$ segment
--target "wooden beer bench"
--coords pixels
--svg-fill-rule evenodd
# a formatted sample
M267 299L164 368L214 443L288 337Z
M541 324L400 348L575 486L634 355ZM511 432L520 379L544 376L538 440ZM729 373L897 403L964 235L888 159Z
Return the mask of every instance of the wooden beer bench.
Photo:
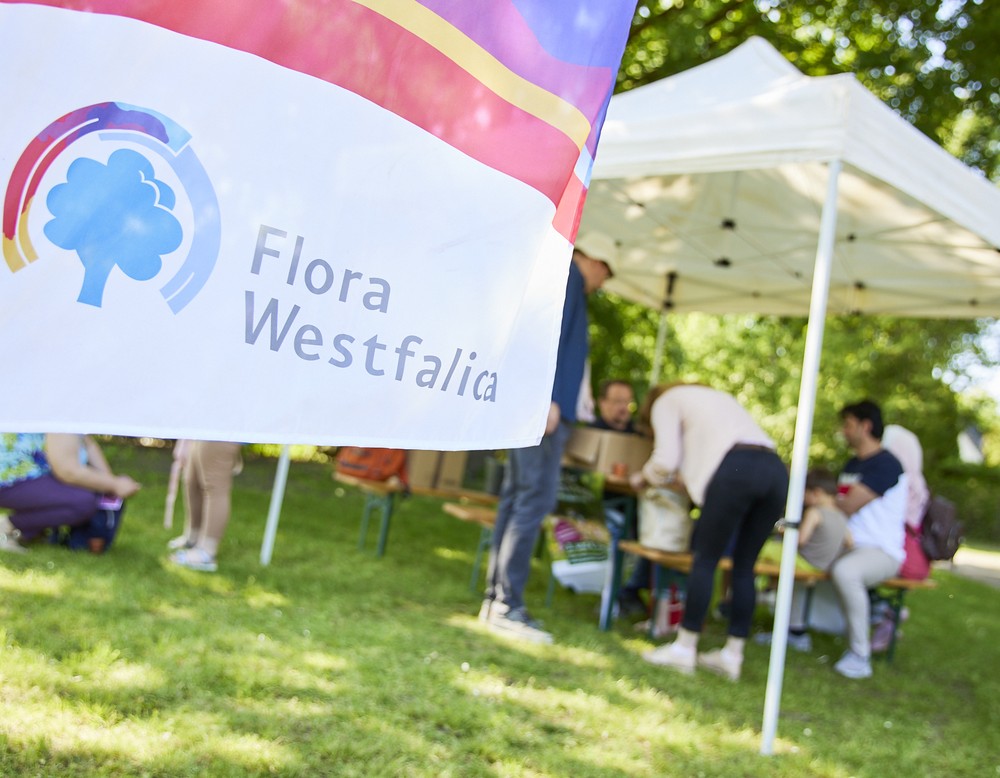
M616 545L617 551L645 558L654 564L654 579L658 577L657 567L685 577L691 571L692 555L688 552L668 552L644 546L635 541L619 540ZM894 617L893 631L886 657L890 663L894 653L901 613L906 593L916 589L934 589L938 584L932 579L917 580L895 577L880 583L873 588L886 591L888 601ZM607 631L610 627L620 586L622 553L611 553L612 567L610 578L610 592L603 598L600 619L600 629ZM795 569L795 580L807 586L805 621L807 625L813 587L820 581L829 580L829 576L825 571ZM780 574L780 563L759 558L754 567L754 575L767 577L776 582ZM718 567L724 571L732 568L731 558L722 558Z
M483 558L491 545L497 510L495 506L486 506L481 504L445 502L442 507L445 513L462 521L478 525L481 529L475 554L470 581L470 588L473 593L479 592L480 572ZM570 518L553 514L548 517L571 522L586 536L597 539L604 544L608 544L609 538L606 528L598 523L591 520ZM557 580L550 567L548 577L546 600L546 607L551 605ZM535 556L543 556L545 552L545 539L544 530L539 535Z
M371 513L377 509L381 515L379 534L376 549L376 556L382 557L385 551L397 496L410 494L444 499L459 500L463 503L476 503L482 505L495 504L499 499L490 493L463 489L445 490L415 487L410 489L396 477L382 482L363 479L334 471L332 479L339 483L356 488L365 495L365 500L359 536L359 549L364 550Z
M481 529L476 549L470 581L470 589L474 592L478 591L479 578L483 557L489 548L496 519L496 508L482 505L469 503L465 504L447 502L442 506L445 513L459 520L479 525Z

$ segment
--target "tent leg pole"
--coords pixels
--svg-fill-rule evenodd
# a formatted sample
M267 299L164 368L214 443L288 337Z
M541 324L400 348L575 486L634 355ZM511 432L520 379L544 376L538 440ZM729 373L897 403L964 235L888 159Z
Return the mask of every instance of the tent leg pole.
M667 313L664 309L660 315L657 332L653 362L650 375L649 384L651 388L659 383L663 359L662 354L665 342L668 321L667 318Z
M766 689L760 754L771 755L776 734L783 678L798 539L798 525L801 519L805 479L808 463L817 383L824 331L836 229L838 180L841 167L841 160L832 160L828 166L828 183L822 214L814 271L811 300L797 412L785 518L788 525L784 534L772 642Z
M278 460L265 531L260 554L260 564L266 567L271 561L281 507L286 486L290 460L289 445L284 445Z

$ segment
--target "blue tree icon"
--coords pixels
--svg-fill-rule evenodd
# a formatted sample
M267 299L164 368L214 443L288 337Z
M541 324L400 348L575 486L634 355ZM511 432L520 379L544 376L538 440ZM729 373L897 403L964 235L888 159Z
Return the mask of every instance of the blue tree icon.
M79 158L68 167L67 182L52 188L46 202L54 218L44 226L45 236L60 248L76 251L84 267L84 281L78 298L79 302L100 307L108 277L116 264L133 280L145 281L155 277L162 267L162 256L180 247L183 236L181 225L171 212L175 205L175 196L171 187L156 179L152 164L142 155L129 149L119 149L111 154L106 165L90 158Z

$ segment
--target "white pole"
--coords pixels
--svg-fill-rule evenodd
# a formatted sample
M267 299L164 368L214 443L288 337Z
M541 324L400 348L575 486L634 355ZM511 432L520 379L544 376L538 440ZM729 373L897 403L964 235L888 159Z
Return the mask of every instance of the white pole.
M264 567L270 564L280 515L280 511L286 486L290 459L289 444L282 447L277 466L263 541L260 556L260 562Z
M650 376L650 387L654 386L659 382L662 365L662 353L665 342L668 321L667 317L668 313L673 307L673 297L678 275L676 271L669 271L666 276L666 285L662 308L659 321L653 363Z
M798 526L801 518L805 476L807 470L819 367L824 331L836 228L838 179L841 168L841 160L832 160L828 166L828 185L822 214L815 266L794 438L789 487L785 517L788 526L784 534L769 667L766 690L762 731L761 755L772 755L779 713L798 541Z
M662 367L662 353L665 342L668 321L667 320L667 310L662 310L660 316L656 340L653 363L650 375L649 383L650 387L654 386L659 383L660 375Z

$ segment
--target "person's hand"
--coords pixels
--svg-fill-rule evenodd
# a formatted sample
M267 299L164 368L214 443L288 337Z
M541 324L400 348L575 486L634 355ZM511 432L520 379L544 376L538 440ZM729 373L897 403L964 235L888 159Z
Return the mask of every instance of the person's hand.
M643 490L647 484L645 477L641 471L636 471L638 472L631 473L628 480L632 489L637 492Z
M136 493L141 489L141 485L129 476L121 475L114 477L114 484L113 493L118 497L122 499L127 499Z
M546 423L545 432L546 436L552 434L558 427L561 417L560 409L558 404L554 402L551 402Z

